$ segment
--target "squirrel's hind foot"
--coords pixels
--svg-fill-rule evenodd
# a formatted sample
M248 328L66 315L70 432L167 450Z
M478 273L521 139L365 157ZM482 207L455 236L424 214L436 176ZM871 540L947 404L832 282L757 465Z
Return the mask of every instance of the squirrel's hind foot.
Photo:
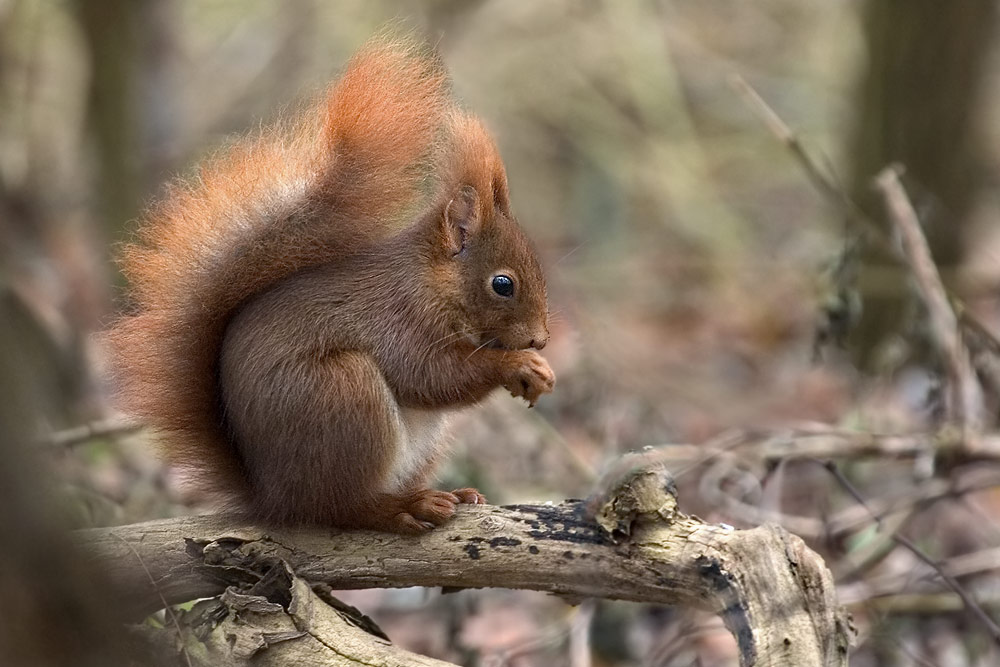
M387 515L379 527L386 530L406 534L420 534L444 523L454 515L456 505L464 501L458 495L448 492L429 489L424 489L405 496L390 497L379 503L379 509L386 510Z
M377 509L381 511L383 518L375 522L377 528L402 534L419 535L445 523L452 517L458 504L486 504L486 498L474 488L464 488L449 492L425 489L403 496L388 496L377 501Z

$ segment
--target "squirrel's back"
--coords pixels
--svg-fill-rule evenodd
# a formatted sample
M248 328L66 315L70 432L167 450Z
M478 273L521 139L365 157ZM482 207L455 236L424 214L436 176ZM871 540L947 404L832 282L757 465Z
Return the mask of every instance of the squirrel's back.
M217 384L219 354L228 321L243 302L304 268L336 260L398 230L441 196L439 180L456 176L456 168L472 183L495 181L497 159L481 151L457 165L453 145L476 144L482 129L456 109L449 96L447 76L437 58L408 42L378 40L361 51L350 63L323 103L285 126L264 130L206 163L193 179L171 186L165 198L142 220L135 242L122 248L120 266L130 285L130 311L116 322L108 334L117 391L123 409L143 421L163 438L166 457L225 497L243 491L245 475L224 426Z

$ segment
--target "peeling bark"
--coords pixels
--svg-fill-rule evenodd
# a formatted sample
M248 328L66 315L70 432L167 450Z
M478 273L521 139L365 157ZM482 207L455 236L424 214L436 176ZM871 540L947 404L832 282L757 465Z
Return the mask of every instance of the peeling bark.
M330 618L331 609L307 596L303 587L324 585L334 590L378 587L441 586L456 588L501 587L545 591L573 598L596 597L697 608L719 614L738 641L742 665L846 665L850 631L846 616L836 603L832 578L823 561L799 539L774 525L745 530L709 524L679 511L672 482L666 471L635 466L604 485L607 491L589 501L537 506L462 506L450 524L415 538L371 532L260 528L222 515L183 518L80 532L78 538L130 595L122 603L138 618L167 604L222 594L229 608L218 613L227 619L247 615L234 613L232 606L247 603L236 595L255 595L254 586L287 570L293 595L260 597L268 632L301 632L311 618ZM337 651L361 633L369 647L354 657L382 650L381 658L359 664L422 664L396 657L398 650L355 628L356 632L331 631ZM291 652L313 644L309 636L282 635L282 642L267 642L262 630L248 645L256 663L264 653ZM297 659L266 664L298 664Z

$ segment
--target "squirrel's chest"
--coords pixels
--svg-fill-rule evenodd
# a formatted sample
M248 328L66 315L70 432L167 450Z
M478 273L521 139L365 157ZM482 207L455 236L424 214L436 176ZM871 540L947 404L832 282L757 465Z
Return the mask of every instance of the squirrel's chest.
M399 407L397 415L399 445L396 449L395 459L391 462L387 476L388 492L401 492L408 489L416 476L422 476L428 467L433 464L442 447L447 427L447 414L443 411Z

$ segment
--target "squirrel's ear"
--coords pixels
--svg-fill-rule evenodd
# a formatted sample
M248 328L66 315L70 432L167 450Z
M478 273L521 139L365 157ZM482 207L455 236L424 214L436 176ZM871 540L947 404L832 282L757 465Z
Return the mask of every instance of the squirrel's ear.
M443 219L444 237L448 248L454 256L458 254L466 247L468 239L477 232L480 224L479 205L479 195L473 187L467 185L462 187L456 195L445 208Z

